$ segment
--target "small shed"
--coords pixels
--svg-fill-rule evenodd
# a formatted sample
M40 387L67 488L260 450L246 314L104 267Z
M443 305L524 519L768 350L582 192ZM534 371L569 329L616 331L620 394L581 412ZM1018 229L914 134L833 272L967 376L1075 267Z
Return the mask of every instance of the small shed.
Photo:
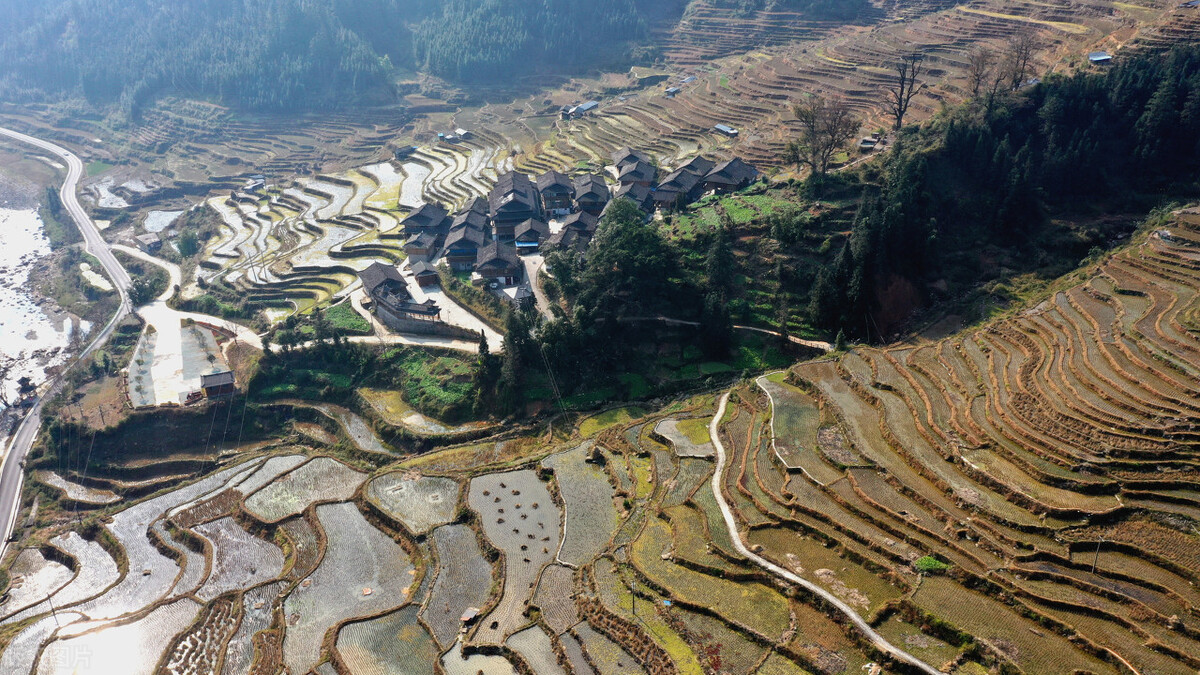
M201 376L201 388L205 397L210 398L214 398L233 395L235 391L235 379L232 371L225 371Z
M438 285L440 282L440 277L436 268L428 262L423 260L412 263L411 267L413 274L415 280L420 287L429 287Z
M716 132L729 137L737 137L740 132L736 129L724 124L716 124L713 128Z
M137 248L147 253L153 253L159 251L162 247L162 241L158 234L152 232L139 235L135 237L135 241Z
M1091 64L1098 65L1108 65L1112 60L1112 55L1105 51L1096 51L1088 54L1088 59Z

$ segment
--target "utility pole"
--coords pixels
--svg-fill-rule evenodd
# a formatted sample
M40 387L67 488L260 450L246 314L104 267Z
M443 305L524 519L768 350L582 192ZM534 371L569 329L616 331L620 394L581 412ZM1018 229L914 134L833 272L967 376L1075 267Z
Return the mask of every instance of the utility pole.
M1094 574L1098 563L1098 557L1102 543L1104 543L1105 539L1103 535L1101 535L1096 548L1094 560L1091 572Z

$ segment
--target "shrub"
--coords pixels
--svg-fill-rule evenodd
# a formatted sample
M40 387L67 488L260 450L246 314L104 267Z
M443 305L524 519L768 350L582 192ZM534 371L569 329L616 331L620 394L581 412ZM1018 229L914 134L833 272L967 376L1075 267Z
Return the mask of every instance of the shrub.
M926 574L940 574L949 569L950 565L932 556L927 555L920 558L914 562L914 566L918 572Z

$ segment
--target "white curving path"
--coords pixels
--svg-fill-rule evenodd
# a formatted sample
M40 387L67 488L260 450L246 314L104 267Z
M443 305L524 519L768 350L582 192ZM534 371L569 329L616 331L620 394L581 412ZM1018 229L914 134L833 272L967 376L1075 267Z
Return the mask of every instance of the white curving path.
M913 666L930 675L943 675L940 671L893 645L875 630L850 606L826 590L752 552L741 540L736 520L726 501L722 491L723 475L727 460L725 450L719 436L719 423L724 414L730 393L726 392L721 398L716 412L709 426L709 432L716 450L716 466L712 480L711 487L733 543L738 552L773 575L800 586L824 599L847 617L872 643L876 648L888 654L897 660Z

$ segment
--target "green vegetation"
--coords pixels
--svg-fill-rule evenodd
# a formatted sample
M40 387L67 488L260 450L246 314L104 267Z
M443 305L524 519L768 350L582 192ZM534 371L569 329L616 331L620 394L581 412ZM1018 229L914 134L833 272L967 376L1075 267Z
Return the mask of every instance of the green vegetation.
M0 80L0 95L11 101L82 98L97 106L115 106L134 120L161 93L216 99L243 108L274 111L335 108L365 103L393 103L398 97L391 80L399 70L422 69L447 79L475 83L511 83L517 78L547 71L565 73L600 66L623 66L655 55L647 45L647 16L657 20L682 8L675 2L665 9L647 0L539 0L535 2L480 0L322 0L315 2L280 0L250 3L232 1L155 3L147 1L99 0L82 4L63 0L40 3L0 2L0 24L8 28L0 38L0 61L7 66ZM88 175L104 171L102 163L92 164Z
M130 292L130 298L134 306L141 306L154 300L166 291L170 282L169 274L160 266L140 260L117 250L114 253L121 265L127 270L133 282Z
M949 569L950 565L934 557L926 555L919 558L914 562L914 567L920 572L926 574L941 574Z
M1047 78L1044 83L1008 97L990 95L951 110L921 128L906 128L884 163L861 172L866 189L850 235L831 262L824 265L813 284L809 312L814 325L858 337L882 338L890 334L917 306L960 293L992 278L999 267L1055 278L1072 268L1094 248L1105 246L1114 235L1112 218L1076 230L1060 223L1065 220L1100 221L1098 214L1129 209L1142 211L1169 196L1195 196L1200 136L1200 47L1190 46L1162 55L1128 58L1106 73ZM937 282L945 291L930 290ZM993 246L993 254L979 253Z
M86 166L86 175L90 177L98 175L112 168L114 164L99 160L90 161Z
M43 224L43 230L49 240L52 249L57 249L83 241L79 231L66 212L63 206L57 189L49 187L45 190L39 214Z
M380 349L332 338L331 342L319 341L309 349L295 350L283 343L283 350L263 357L259 371L249 385L251 397L256 400L296 398L354 405L356 401L355 389L365 387L402 391L407 403L423 414L452 424L469 416L473 400L472 364L469 358L455 352L438 352L408 347Z

